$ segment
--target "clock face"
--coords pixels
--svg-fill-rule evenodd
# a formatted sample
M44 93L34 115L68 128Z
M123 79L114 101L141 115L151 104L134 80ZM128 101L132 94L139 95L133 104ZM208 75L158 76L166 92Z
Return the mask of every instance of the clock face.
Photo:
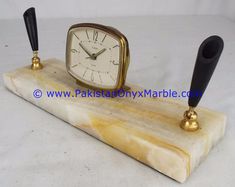
M115 89L119 81L120 72L122 65L122 49L120 45L120 39L116 36L110 32L107 32L101 28L84 26L81 26L70 29L68 35L67 52L66 56L67 56L66 62L69 73L73 76L79 81L93 87L105 89Z

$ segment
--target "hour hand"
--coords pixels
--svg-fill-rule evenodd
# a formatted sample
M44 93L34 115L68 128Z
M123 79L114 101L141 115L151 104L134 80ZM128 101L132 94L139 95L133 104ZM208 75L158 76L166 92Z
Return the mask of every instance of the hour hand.
M93 59L93 55L80 43L79 42L80 47L86 52L89 57Z
M92 54L92 56L86 57L88 59L91 58L89 59L96 60L97 57L105 51L107 50L105 48L96 53Z
M96 58L105 51L107 50L104 48L92 56L94 57L95 58Z

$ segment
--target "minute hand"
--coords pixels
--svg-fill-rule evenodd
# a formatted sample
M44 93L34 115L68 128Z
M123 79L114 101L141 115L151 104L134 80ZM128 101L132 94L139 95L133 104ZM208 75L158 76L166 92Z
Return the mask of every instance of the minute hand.
M87 53L89 57L93 59L93 55L89 53L89 51L80 43L79 42L80 47Z

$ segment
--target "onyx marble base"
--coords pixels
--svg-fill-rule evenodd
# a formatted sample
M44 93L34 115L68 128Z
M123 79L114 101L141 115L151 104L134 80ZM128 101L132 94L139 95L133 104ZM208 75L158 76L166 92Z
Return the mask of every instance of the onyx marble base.
M226 118L223 114L207 109L198 107L196 110L198 114L199 122L201 128L195 132L186 132L179 127L184 111L188 108L186 103L173 99L151 98L108 98L56 97L52 98L46 96L46 91L73 91L77 89L87 90L77 85L75 80L67 73L64 63L56 59L50 59L42 62L44 67L42 70L35 71L31 70L29 66L14 70L3 75L4 79L5 85L10 91L39 107L74 126L88 133L98 139L143 163L180 182L184 182L190 175L193 171L207 156L212 147L223 137L225 130ZM42 92L42 98L36 98L32 95L35 89L40 89ZM136 86L130 85L131 89L134 90L140 89Z

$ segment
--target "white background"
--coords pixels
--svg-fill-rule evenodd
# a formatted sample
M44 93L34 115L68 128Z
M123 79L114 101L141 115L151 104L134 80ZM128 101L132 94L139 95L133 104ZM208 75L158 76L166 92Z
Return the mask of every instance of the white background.
M22 18L22 12L29 7L32 6L36 7L38 11L37 16L42 18L75 17L102 17L106 16L110 17L117 16L125 16L148 15L193 15L223 15L231 19L235 19L235 0L33 0L29 1L15 0L0 0L0 18Z

